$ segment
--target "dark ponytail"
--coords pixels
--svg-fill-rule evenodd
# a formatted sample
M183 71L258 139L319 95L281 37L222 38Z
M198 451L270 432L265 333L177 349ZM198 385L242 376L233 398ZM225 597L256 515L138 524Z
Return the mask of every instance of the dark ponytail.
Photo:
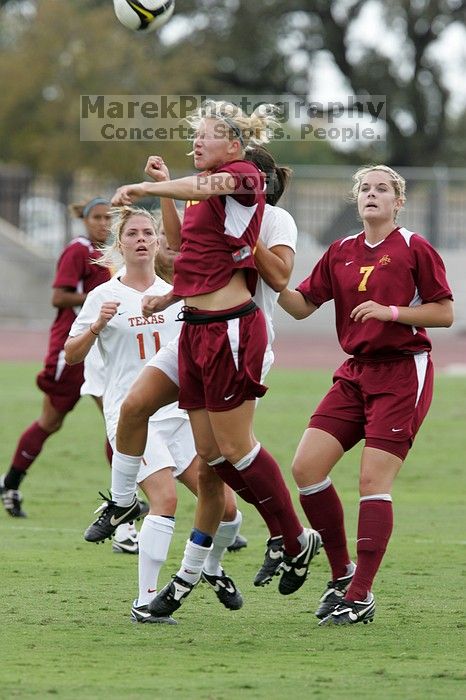
M266 176L266 202L273 206L277 204L287 186L292 174L292 170L287 167L277 165L272 155L268 150L261 146L257 146L246 151L246 159L254 163Z

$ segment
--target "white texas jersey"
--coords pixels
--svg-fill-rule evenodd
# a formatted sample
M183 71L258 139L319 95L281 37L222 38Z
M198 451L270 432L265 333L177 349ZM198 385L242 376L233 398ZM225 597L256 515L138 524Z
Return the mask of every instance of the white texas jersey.
M70 336L76 336L88 329L90 324L96 321L103 303L111 301L120 302L117 313L99 334L97 344L105 366L105 386L103 400L104 414L109 438L113 436L118 420L121 405L131 385L151 357L179 333L180 325L176 320L178 314L181 309L181 303L173 305L145 320L141 312L141 302L144 295L164 295L173 287L159 278L145 292L140 292L122 283L118 277L113 277L111 280L97 287L89 293L70 331ZM187 414L174 403L159 410L152 418L156 420L172 417L187 418Z
M289 247L296 253L297 234L298 235L296 224L292 216L285 210L279 207L266 204L260 230L260 239L268 249L280 245ZM255 293L254 298L255 303L260 307L265 315L268 339L268 349L272 344L275 336L273 326L273 316L279 294L276 292L259 276Z

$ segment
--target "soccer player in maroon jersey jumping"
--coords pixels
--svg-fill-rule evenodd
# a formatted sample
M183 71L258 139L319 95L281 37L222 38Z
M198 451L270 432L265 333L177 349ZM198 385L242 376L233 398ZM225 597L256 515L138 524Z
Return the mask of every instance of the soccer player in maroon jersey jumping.
M350 624L370 621L374 618L375 602L371 589L392 532L393 520L391 491L393 482L404 461L431 402L433 387L433 369L430 357L431 343L425 327L449 327L453 321L452 296L441 257L422 236L396 224L397 214L405 202L405 181L397 172L384 165L361 168L355 174L353 192L364 227L362 232L334 242L304 281L293 291L288 289L281 293L279 304L297 320L310 316L322 303L334 299L337 333L342 349L351 356L335 373L332 387L317 407L296 451L292 467L302 506L313 528L320 532L333 574L316 612L321 623ZM329 477L330 472L342 455L365 438L360 467L360 497L356 567L351 561L348 553L342 505Z
M179 347L180 406L189 411L198 454L213 468L226 460L232 463L257 499L279 519L284 540L285 552L279 589L282 594L294 593L304 583L310 562L320 547L320 534L302 526L294 511L290 496L277 463L253 436L252 425L256 398L264 395L266 387L261 384L261 372L267 337L264 316L251 299L257 278L254 256L265 203L264 179L257 167L244 159L246 147L266 141L267 116L255 113L248 118L240 109L226 103L210 103L191 121L196 133L194 141L194 165L201 173L195 176L169 181L125 186L118 190L112 201L116 205L127 204L138 198L149 195L186 200L188 204L182 224L180 253L175 262L174 292L150 310L160 311L175 299L184 298L186 306ZM223 511L224 489L221 481L217 489L204 488L201 473L195 526L187 543L181 567L175 577L149 605L152 615L166 615L174 612L200 579L204 562ZM124 517L124 507L131 508L134 490L134 481L127 463L127 502L121 499L113 516Z
M83 220L87 235L75 238L66 246L59 259L53 284L52 305L59 310L50 330L48 350L43 369L37 376L37 384L44 394L42 410L38 419L24 431L18 442L9 471L0 477L0 493L5 511L13 517L25 517L19 486L27 471L40 453L46 440L61 428L65 417L74 407L80 398L80 389L84 379L84 362L71 367L65 364L64 344L76 316L76 310L85 300L87 293L111 277L108 269L91 263L101 255L98 249L107 239L110 221L110 208L108 200L98 196L83 205L71 205L75 215Z

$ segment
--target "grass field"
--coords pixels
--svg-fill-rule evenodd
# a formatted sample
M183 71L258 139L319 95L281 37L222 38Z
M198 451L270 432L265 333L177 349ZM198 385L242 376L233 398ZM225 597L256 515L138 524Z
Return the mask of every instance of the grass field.
M266 530L249 505L242 504L248 549L226 556L225 567L244 593L245 605L239 612L227 612L203 584L178 612L178 627L132 625L129 620L131 602L137 593L137 558L112 554L109 542L99 546L84 543L81 533L90 521L98 490L108 486L109 478L103 451L103 423L90 399L83 400L57 435L52 437L23 485L28 520L13 520L0 511L2 607L0 645L0 698L122 699L256 700L320 698L454 699L466 696L464 599L465 495L464 444L466 405L466 378L438 377L434 404L394 490L395 531L375 588L378 607L374 623L347 628L318 628L313 612L329 575L324 554L315 560L310 578L296 596L281 598L274 583L264 589L255 589L251 582L262 559ZM273 370L269 379L271 389L259 408L255 432L280 461L291 485L289 463L310 411L329 384L330 374ZM39 414L41 395L34 387L35 364L0 364L0 459L6 469L19 434ZM334 471L334 480L346 507L348 533L353 554L357 509L358 447ZM192 520L194 502L181 488L176 531L169 560L159 583L164 584L177 567Z

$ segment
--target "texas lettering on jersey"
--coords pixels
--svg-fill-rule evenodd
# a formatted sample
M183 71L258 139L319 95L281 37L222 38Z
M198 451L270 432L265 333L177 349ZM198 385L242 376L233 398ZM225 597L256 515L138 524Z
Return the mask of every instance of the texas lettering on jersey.
M164 315L160 313L158 314L154 314L146 319L145 317L141 316L137 316L129 317L128 320L130 327L141 326L156 324L161 324L165 323Z

